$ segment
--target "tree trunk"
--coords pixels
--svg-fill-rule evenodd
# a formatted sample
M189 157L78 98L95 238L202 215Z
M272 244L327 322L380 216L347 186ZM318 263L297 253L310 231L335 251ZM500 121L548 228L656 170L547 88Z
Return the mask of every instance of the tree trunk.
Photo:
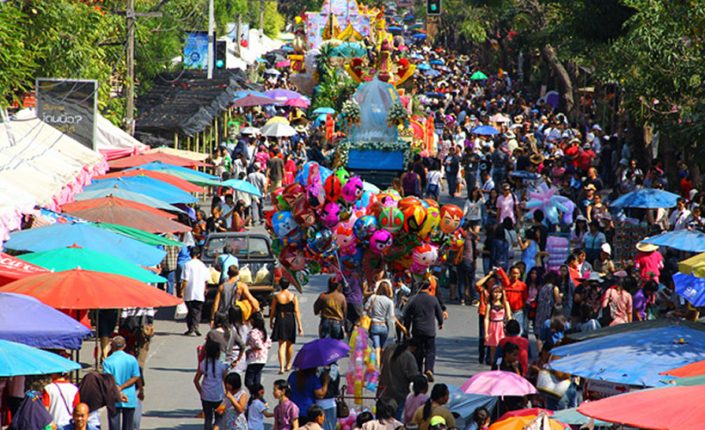
M570 121L575 120L575 106L573 82L567 70L559 59L555 49L551 44L546 44L542 49L542 54L550 66L558 77L562 87L563 97L565 104L566 113Z

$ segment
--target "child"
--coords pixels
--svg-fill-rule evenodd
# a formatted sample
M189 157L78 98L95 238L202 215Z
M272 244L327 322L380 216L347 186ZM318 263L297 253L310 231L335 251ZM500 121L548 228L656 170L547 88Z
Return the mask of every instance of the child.
M205 357L199 364L198 369L193 381L196 388L200 395L204 416L204 429L209 430L213 428L215 413L215 409L220 405L224 398L224 393L222 380L228 369L228 365L220 360L221 349L219 343L208 340L205 346Z
M245 412L248 402L248 394L242 387L242 380L238 373L233 372L227 375L225 382L225 411L222 418L222 426L217 430L244 430L248 428L248 423Z
M425 403L428 398L427 391L428 393L428 381L426 377L422 375L418 375L412 380L413 388L413 392L408 395L404 405L404 409L402 418L405 424L410 423L416 410Z
M268 406L264 400L264 387L260 384L254 384L251 388L251 398L247 410L249 430L264 430L264 417L270 418L275 415L269 411Z
M279 402L274 411L274 423L273 430L298 430L299 426L298 427L299 408L289 398L291 395L291 389L287 381L281 379L274 382L273 391L273 395Z
M271 346L271 339L268 338L264 320L261 312L253 313L251 321L252 329L248 334L246 342L247 348L246 354L247 366L245 376L245 386L249 389L256 384L261 384L261 375L268 358L268 352Z
M485 318L485 343L490 349L490 363L494 363L496 350L500 340L504 338L504 322L511 314L511 310L508 303L503 289L499 286L495 286L490 293L490 307L486 313Z

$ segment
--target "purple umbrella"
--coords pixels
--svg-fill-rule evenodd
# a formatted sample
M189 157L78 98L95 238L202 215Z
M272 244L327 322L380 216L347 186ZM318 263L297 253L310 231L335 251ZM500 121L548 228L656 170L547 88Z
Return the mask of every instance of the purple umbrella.
M350 348L345 342L330 338L314 340L305 344L298 353L293 363L293 367L300 369L310 369L329 365L348 355Z
M276 101L284 102L290 99L301 99L305 97L297 92L285 89L273 89L275 90L266 91L265 93L268 97L278 100Z
M4 309L0 315L0 339L12 341L39 348L54 349L70 349L75 350L80 349L84 338L90 334L90 330L77 321L61 312L50 307L29 296L11 293L0 293L0 308Z

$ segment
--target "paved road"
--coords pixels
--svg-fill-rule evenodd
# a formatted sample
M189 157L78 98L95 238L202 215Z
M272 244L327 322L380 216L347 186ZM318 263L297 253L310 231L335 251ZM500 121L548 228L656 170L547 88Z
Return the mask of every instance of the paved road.
M202 428L202 420L195 418L200 408L200 403L192 381L195 372L196 356L196 348L204 338L186 337L181 335L185 329L185 323L171 320L172 309L164 309L158 314L157 333L153 340L145 376L147 381L142 425L142 429L164 429L193 430ZM437 381L459 385L469 376L482 368L477 363L477 315L475 307L467 306L449 305L450 316L438 339L438 359L436 367ZM311 282L300 299L302 308L305 336L298 343L296 347L316 337L318 318L312 314L312 304L318 294L324 290L325 277L313 277ZM272 403L271 390L272 382L282 376L277 374L278 368L275 347L270 352L270 359L263 374L263 384L267 392L267 399ZM205 333L206 329L205 324L201 331Z

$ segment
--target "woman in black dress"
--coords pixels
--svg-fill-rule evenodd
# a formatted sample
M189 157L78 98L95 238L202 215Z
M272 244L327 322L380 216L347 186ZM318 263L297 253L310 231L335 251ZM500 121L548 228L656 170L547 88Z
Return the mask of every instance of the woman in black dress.
M278 354L280 369L279 373L282 374L286 371L290 371L293 357L293 346L296 340L297 326L299 335L303 335L303 327L301 323L301 319L298 300L297 296L288 290L290 284L288 280L282 279L279 284L281 289L274 297L272 301L270 313L270 326L272 329L272 340L277 341L279 345Z

